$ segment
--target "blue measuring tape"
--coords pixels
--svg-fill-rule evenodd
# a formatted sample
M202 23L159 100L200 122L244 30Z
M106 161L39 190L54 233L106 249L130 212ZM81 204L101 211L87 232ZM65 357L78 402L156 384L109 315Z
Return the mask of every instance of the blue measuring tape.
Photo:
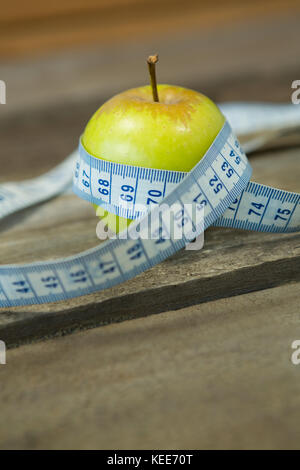
M54 302L88 294L108 288L132 278L172 255L211 225L274 232L291 232L300 230L300 194L279 190L250 181L251 167L227 121L203 158L189 173L156 170L116 164L95 158L88 154L82 146L63 163L50 172L36 179L17 184L9 183L0 185L0 218L67 190L70 184L70 175L73 174L74 191L82 198L95 203L116 214L135 219L128 229L128 238L116 238L77 255L59 260L18 265L0 266L0 306L5 307ZM178 226L186 225L191 237L187 236L177 239L164 223L160 215L162 205L176 209ZM194 210L186 211L187 206L204 209L204 224L198 224ZM142 226L150 227L150 237L142 238ZM248 133L251 129L251 119L249 119Z

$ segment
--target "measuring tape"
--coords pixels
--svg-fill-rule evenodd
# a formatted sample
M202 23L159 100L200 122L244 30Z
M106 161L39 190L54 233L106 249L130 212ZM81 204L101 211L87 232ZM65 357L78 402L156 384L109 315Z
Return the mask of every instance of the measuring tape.
M9 183L0 185L0 218L69 190L71 174L75 193L84 199L93 202L118 215L137 220L130 225L128 231L129 237L110 240L94 248L74 256L47 262L35 262L30 264L0 266L0 307L6 307L54 302L88 294L108 288L134 277L172 255L192 240L187 235L178 240L168 229L160 215L162 203L177 212L176 223L186 226L186 232L196 237L211 225L274 232L292 232L300 230L300 194L279 190L249 181L251 174L251 167L227 121L203 158L189 173L156 170L116 164L98 159L88 154L82 146L60 165L41 177L17 184ZM288 117L292 115L288 127L300 124L300 113L289 107L282 123L278 117L272 128L285 128ZM255 127L255 110L263 112L263 105L254 105L248 112L248 127L244 124L242 134L251 133ZM204 224L198 224L194 210L186 211L189 206L199 209L204 207ZM265 109L265 125L269 123L268 116L274 116L274 110ZM243 121L242 114L247 115L247 104L240 111L241 120L237 122L236 129ZM150 227L151 233L149 238L143 238L143 226ZM232 106L232 115L238 115L240 106ZM266 128L261 117L261 128ZM280 115L280 105L276 112ZM223 113L230 115L229 109Z

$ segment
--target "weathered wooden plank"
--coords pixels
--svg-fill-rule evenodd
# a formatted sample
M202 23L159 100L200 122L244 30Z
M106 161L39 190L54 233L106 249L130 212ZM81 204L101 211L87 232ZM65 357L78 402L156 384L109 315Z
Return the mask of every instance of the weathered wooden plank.
M0 366L0 445L1 449L236 449L299 449L300 390L299 367L291 364L291 343L299 337L299 284L294 284L203 304L154 316L97 329L18 348L7 352L7 366Z
M76 329L100 325L160 312L262 289L300 280L300 234L264 234L222 229L211 229L206 232L205 248L200 251L183 251L156 267L134 279L112 289L64 302L39 306L32 306L0 310L0 337L10 345L16 344L33 339ZM61 197L31 210L26 214L19 214L4 223L1 234L0 258L2 263L14 263L53 258L74 254L97 244L95 232L97 219L89 204L71 195ZM261 182L292 190L299 191L299 149L271 152L253 159L254 178Z

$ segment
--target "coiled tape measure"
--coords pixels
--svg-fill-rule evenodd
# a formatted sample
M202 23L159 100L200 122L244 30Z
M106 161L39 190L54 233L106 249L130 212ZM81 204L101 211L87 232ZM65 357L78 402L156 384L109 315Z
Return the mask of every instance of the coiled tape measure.
M54 302L88 294L108 288L132 278L159 263L182 248L191 240L187 236L177 240L171 233L165 233L163 239L154 235L146 239L141 236L130 238L130 232L138 233L144 222L152 217L150 227L156 233L161 221L158 210L161 204L179 207L187 219L186 223L192 233L197 236L210 225L268 232L291 232L300 231L300 194L279 190L253 182L249 182L252 170L247 158L227 121L203 158L189 173L150 169L127 165L116 164L98 159L88 154L80 143L79 151L75 151L62 163L51 171L37 178L19 183L0 184L0 219L15 212L46 200L68 190L73 176L73 191L82 198L97 204L118 215L137 220L128 227L129 237L125 239L117 238L74 256L47 262L37 262L21 265L0 265L0 307L7 307ZM300 126L300 108L295 105L272 105L234 103L220 106L237 135L247 136L261 130L282 131ZM204 223L198 224L195 218L195 211L186 212L185 205L204 205ZM150 196L155 198L156 208L148 212L141 210ZM244 146L250 150L261 144L254 140ZM126 207L120 203L127 194ZM157 212L157 219L153 226Z

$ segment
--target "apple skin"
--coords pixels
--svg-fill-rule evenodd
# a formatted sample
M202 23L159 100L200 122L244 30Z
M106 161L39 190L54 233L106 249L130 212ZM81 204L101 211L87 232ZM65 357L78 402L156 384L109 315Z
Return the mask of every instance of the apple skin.
M82 143L86 150L95 157L118 163L158 169L188 172L196 165L206 152L224 124L225 118L219 109L209 98L198 92L177 86L167 85L158 85L159 102L153 102L151 86L147 86L131 89L116 95L101 106L92 117L86 126L82 139ZM111 214L99 207L96 213L103 218L110 229L117 232L125 228L131 221Z

